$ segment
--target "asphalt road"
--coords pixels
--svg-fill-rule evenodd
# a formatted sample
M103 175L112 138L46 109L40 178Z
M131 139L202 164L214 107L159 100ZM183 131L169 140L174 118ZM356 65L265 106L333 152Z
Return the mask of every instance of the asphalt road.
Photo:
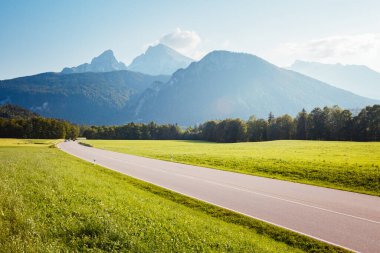
M295 183L253 176L175 163L146 158L93 148L86 147L73 142L62 142L58 146L61 150L85 160L119 172L197 199L238 212L251 217L271 223L326 242L359 252L380 252L380 197L371 196Z

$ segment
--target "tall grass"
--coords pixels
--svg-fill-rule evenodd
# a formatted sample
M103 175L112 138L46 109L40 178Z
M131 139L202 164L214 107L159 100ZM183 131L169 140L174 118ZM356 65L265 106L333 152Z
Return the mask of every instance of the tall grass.
M129 141L87 140L86 142L95 147L153 158L190 164L219 169L303 183L380 196L380 142L375 142L360 143L356 142L308 141L278 141L251 143L214 143L190 141Z

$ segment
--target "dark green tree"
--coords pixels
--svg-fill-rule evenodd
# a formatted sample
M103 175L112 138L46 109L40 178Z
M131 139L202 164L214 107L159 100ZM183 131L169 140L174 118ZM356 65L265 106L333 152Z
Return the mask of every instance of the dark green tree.
M305 109L301 109L303 110L299 113L298 114L296 118L296 139L301 140L306 140L308 136L307 135L307 123L308 115Z
M266 141L267 139L267 132L268 122L263 119L256 119L255 117L251 117L247 123L247 130L248 140L251 141L257 142L258 141Z

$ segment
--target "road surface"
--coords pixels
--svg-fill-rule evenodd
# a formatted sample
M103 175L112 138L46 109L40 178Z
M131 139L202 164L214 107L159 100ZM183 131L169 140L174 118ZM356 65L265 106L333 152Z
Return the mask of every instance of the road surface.
M372 196L289 182L212 169L163 161L87 147L71 141L58 144L59 149L82 159L142 180L203 201L241 213L314 238L358 252L380 252L380 198Z

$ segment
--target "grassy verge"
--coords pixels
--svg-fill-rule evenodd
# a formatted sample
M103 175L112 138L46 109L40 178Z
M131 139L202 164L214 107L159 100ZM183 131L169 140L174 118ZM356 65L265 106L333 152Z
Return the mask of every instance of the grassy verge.
M0 250L6 252L106 251L150 252L323 252L343 252L343 250L306 237L184 196L77 159L58 150L49 148L50 143L36 144L14 140L0 141Z
M59 140L53 139L55 140L47 139L0 139L0 147L46 147L57 144L58 143L62 141L63 140L57 139Z
M142 156L159 159L178 162L225 170L297 182L351 191L380 196L380 142L368 143L346 142L310 141L278 141L254 143L237 143L229 144L187 141L148 141L86 140L85 142L95 147Z

